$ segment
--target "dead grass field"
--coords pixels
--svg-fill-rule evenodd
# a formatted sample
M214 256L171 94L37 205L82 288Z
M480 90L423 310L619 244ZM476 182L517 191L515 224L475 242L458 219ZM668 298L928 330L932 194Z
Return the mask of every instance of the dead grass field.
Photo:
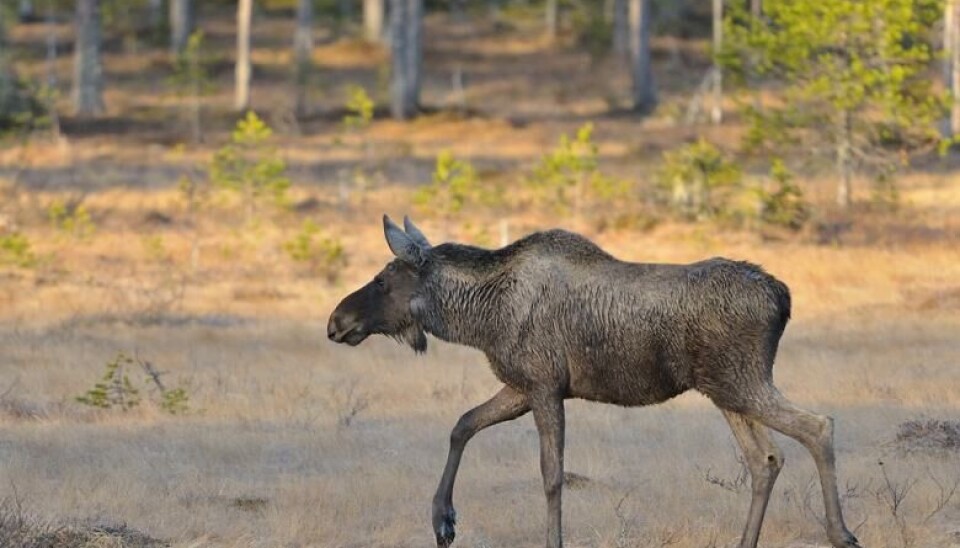
M325 339L325 320L336 300L369 278L388 258L378 216L413 212L430 236L496 243L495 213L465 212L469 227L448 225L411 204L413 186L428 182L435 154L445 148L474 162L488 177L514 184L559 135L593 119L605 170L646 183L660 152L700 133L730 144L740 132L735 122L721 128L678 126L676 118L705 65L702 42L683 42L679 61L657 49L665 103L658 116L645 120L608 113L626 102L626 78L613 62L592 63L587 55L566 47L548 48L521 27L498 35L485 23L447 25L442 16L429 21L425 102L442 110L407 125L379 119L368 129L338 140L338 114L347 84L360 83L375 91L383 53L319 28L317 115L291 123L287 43L291 22L271 16L256 28L254 105L274 126L294 184L295 211L269 217L258 230L244 234L226 205L189 224L176 180L207 162L231 126L229 70L217 75L218 92L207 99L206 141L179 154L172 149L185 133L174 95L163 92L165 54L149 47L138 56L112 50L107 56L109 117L91 126L67 118L65 142L40 139L0 149L1 220L28 235L38 262L31 268L0 266L0 531L10 507L37 523L99 532L76 545L115 546L152 538L181 547L420 547L433 545L428 507L446 456L448 434L459 415L499 388L479 353L433 341L424 358L380 337L352 350ZM648 262L685 262L720 255L759 262L793 288L795 318L787 330L775 370L778 386L798 404L835 417L841 488L849 523L866 547L960 547L960 464L959 449L897 439L902 423L913 420L960 421L960 182L947 159L907 173L900 182L903 207L896 213L863 212L839 243L823 244L810 234L770 241L751 232L665 222L645 230L606 230L519 205L505 212L512 236L557 225L580 229L620 258ZM574 474L564 495L566 540L572 548L736 546L750 496L732 436L717 409L694 393L660 406L638 410L569 402L566 469ZM467 448L455 494L459 518L458 547L530 547L542 544L543 504L534 421L528 416L481 433ZM813 462L796 442L778 437L788 460L772 498L760 545L795 548L822 545L821 504ZM93 410L76 402L119 351L148 360L189 391L191 413L171 417L148 401L128 412ZM344 242L350 262L334 283L292 264L279 247L309 217ZM55 200L82 200L97 229L80 240L51 228L45 209ZM12 39L30 52L18 65L24 74L41 75L42 28L13 28ZM446 112L454 67L472 75L467 95L471 117ZM219 53L227 57L232 40L229 14L208 13L203 23ZM337 181L358 164L378 173L373 187L340 198ZM823 204L832 188L829 176L804 179L812 199ZM57 62L62 81L69 81L69 55ZM198 241L199 261L191 268L192 242Z

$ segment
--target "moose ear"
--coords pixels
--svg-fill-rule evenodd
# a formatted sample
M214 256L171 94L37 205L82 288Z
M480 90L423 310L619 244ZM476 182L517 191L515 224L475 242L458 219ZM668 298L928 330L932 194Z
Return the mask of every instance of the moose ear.
M423 249L428 249L432 247L423 232L405 215L404 218L404 229L405 231L417 245Z
M424 260L423 255L423 251L414 239L406 233L399 227L385 214L383 220L385 238L389 247L395 256L405 262L413 266L418 267L422 265Z

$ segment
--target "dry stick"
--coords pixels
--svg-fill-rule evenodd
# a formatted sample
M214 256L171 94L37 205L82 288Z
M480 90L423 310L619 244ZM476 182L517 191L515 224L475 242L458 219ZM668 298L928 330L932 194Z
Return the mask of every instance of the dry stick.
M926 524L931 519L945 508L949 503L957 492L960 487L960 476L954 478L953 484L949 488L943 484L936 478L928 467L927 472L928 477L932 480L937 487L939 492L936 504L934 508L924 519L922 523Z
M890 478L886 471L883 461L878 461L884 482L884 485L878 489L876 494L879 500L886 504L898 528L902 544L906 548L913 544L908 531L908 527L905 519L899 512L901 506L912 489L917 483L917 479L901 484L895 484Z
M135 359L149 377L150 377L161 392L161 393L165 393L166 389L160 378L163 373L159 371L148 361L141 361L138 356Z

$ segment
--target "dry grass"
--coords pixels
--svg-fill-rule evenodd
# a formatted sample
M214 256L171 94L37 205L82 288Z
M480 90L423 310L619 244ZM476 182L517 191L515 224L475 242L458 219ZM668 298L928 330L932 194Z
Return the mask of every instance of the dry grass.
M68 533L83 546L135 545L161 539L176 546L255 546L386 547L430 545L429 502L445 458L448 433L458 416L496 391L497 383L479 353L433 341L425 358L379 338L355 350L330 344L324 338L326 317L337 299L370 277L388 259L378 215L415 212L429 236L495 244L499 217L508 218L512 237L553 225L579 229L625 260L681 263L718 255L758 262L792 286L795 319L787 331L776 368L777 383L797 403L836 417L839 467L848 520L866 546L923 548L960 546L960 455L951 441L960 404L960 183L945 163L902 178L903 209L896 214L861 211L854 227L827 246L812 234L771 241L753 233L664 223L643 231L576 225L550 211L512 204L508 211L467 213L454 227L410 204L413 186L428 181L433 158L442 148L471 159L486 177L513 186L558 137L594 117L604 169L648 185L659 152L701 133L728 144L741 128L678 127L675 116L705 62L702 42L681 43L681 67L657 58L667 101L661 117L644 120L607 113L626 99L626 74L613 62L592 64L587 55L564 47L552 49L521 31L500 35L487 26L430 21L425 98L430 105L447 105L450 75L458 65L468 76L467 104L478 116L441 112L409 124L378 120L369 129L343 137L334 116L348 84L363 83L375 96L384 52L324 33L314 56L325 82L315 101L319 116L288 124L287 20L273 19L258 29L256 105L275 126L295 184L293 212L270 214L257 230L241 230L236 212L220 202L191 224L176 179L208 161L231 123L229 74L218 74L218 92L208 99L207 141L176 154L170 147L183 137L173 95L161 92L165 59L159 49L139 59L116 51L107 55L108 74L128 78L111 89L111 118L95 128L74 124L60 144L36 141L0 151L0 226L27 234L38 262L31 268L0 267L0 493L17 492L0 507L0 540ZM749 498L732 437L720 415L704 398L691 393L659 407L637 410L570 402L565 511L568 546L597 548L639 546L723 547L736 545ZM540 546L543 510L535 428L527 417L480 434L467 450L457 490L459 547ZM104 364L121 351L150 361L189 391L191 413L173 418L148 401L128 412L93 411L75 401L103 372ZM782 439L788 460L772 500L762 544L766 547L816 546L823 542L814 465L797 443ZM334 284L302 270L280 248L309 217L345 243L350 262ZM81 200L97 227L91 236L78 240L51 227L45 209L55 200ZM378 173L376 185L341 200L337 183L359 163ZM207 29L223 56L232 45L230 15L206 18ZM815 200L828 201L832 180L802 180ZM38 29L20 27L11 34L18 44L43 44ZM36 76L41 67L27 59L21 73ZM71 66L66 55L57 66L65 83ZM191 266L191 245L199 241L199 262ZM148 69L149 79L128 77Z
M355 350L326 344L319 322L218 322L143 326L93 321L38 329L4 329L0 346L17 398L46 411L39 417L3 412L0 483L17 487L30 511L56 521L105 517L180 545L423 546L429 544L428 504L444 458L448 431L458 414L495 391L497 386L478 353L435 342L421 360L389 340L374 340ZM952 546L951 526L960 516L960 500L953 496L936 512L942 491L959 480L957 451L896 451L899 424L922 417L956 418L960 404L956 363L959 320L955 314L903 312L868 322L851 313L837 315L837 323L803 319L789 328L777 368L777 381L794 401L836 417L838 454L849 519L867 546ZM749 498L749 488L723 489L709 478L734 479L740 470L733 441L719 413L701 396L688 395L655 409L631 410L570 401L567 469L584 477L565 497L570 546L646 546L672 539L675 546L733 545ZM483 433L469 447L457 493L463 546L538 546L543 514L535 431L528 417ZM193 414L173 419L148 406L129 412L94 413L73 402L118 350L136 351L191 388ZM788 464L775 492L764 537L766 547L821 540L819 497L812 462L797 444L783 439ZM890 514L880 460L894 486L911 486L898 510L903 526ZM348 424L341 421L366 400Z

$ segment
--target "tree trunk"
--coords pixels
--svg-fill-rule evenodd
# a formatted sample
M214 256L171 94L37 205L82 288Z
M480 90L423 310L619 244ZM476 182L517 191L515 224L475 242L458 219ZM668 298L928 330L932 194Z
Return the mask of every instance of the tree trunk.
M713 100L711 115L711 119L714 124L721 124L723 115L722 106L723 95L722 76L722 69L718 61L723 45L723 0L713 0L713 6L712 10L713 20L713 58L714 74L712 90Z
M950 108L949 113L942 125L942 133L944 137L951 138L960 136L960 0L947 0L944 10L944 28L943 47L944 51L943 64L943 74L944 84L950 96Z
M339 0L338 4L339 12L339 16L341 24L348 24L352 21L353 17L353 0Z
M843 209L849 208L852 200L851 194L852 180L852 159L851 155L852 145L852 115L850 111L845 110L839 113L836 142L836 157L838 174L837 205Z
M747 75L748 87L752 90L753 96L753 108L758 114L762 109L762 101L760 85L760 76L758 73L759 55L755 52L750 55ZM751 24L752 33L757 33L761 24L762 10L762 0L750 0Z
M193 4L192 0L169 0L169 15L171 38L171 53L175 56L181 53L186 46L193 29L194 21Z
M392 65L391 76L391 115L397 119L409 119L416 114L419 104L420 74L421 68L422 0L391 0L390 12Z
M12 106L16 91L15 86L16 79L13 73L10 65L5 36L6 23L3 10L0 10L0 121L5 122L13 114L14 110Z
M384 0L363 0L363 7L364 29L364 36L367 41L373 43L377 43L383 41L384 13Z
M296 111L299 116L304 116L309 112L308 100L309 78L312 65L313 38L312 34L313 12L313 0L299 0L297 8L297 24L294 39L295 69L295 77L297 90Z
M235 110L240 111L248 109L250 100L251 61L250 56L250 38L253 0L239 0L237 11L237 48L235 72Z
M150 0L147 3L147 11L149 12L150 22L150 27L156 29L163 20L163 0Z
M58 82L56 69L57 55L57 38L54 12L54 8L48 4L46 8L46 56L45 63L46 81L47 89L52 90L58 89ZM47 105L47 110L49 114L51 126L51 131L54 137L58 139L61 137L61 125L56 103L56 96L52 94L48 94L46 98Z
M449 13L450 17L453 22L462 22L466 19L465 15L466 15L465 11L464 0L449 0Z
M407 28L409 48L407 52L407 58L408 74L412 75L409 81L410 88L408 93L415 108L419 111L422 70L422 32L424 0L410 0L409 22Z
M628 57L630 50L630 42L629 9L627 0L614 0L612 14L612 49L614 54L622 58Z
M72 96L75 111L78 116L94 116L102 114L105 109L102 97L103 78L100 54L101 49L100 6L99 0L76 0L76 38L74 58L74 76Z
M545 9L545 35L549 41L553 41L556 39L558 31L559 7L559 0L546 0Z
M956 136L960 135L960 1L956 0L950 0L949 4L952 9L951 18L951 25L953 28L951 35L952 39L950 54L952 58L950 84L951 97L950 124L951 135Z
M149 0L148 7L149 24L151 31L155 32L161 25L163 21L163 0Z
M34 9L32 0L20 0L18 7L18 14L20 22L25 22L30 21L34 19Z
M495 22L499 22L501 13L501 0L487 0L488 16L491 20Z
M658 101L652 68L650 43L652 17L650 0L630 0L629 7L631 67L633 90L633 109L642 114L648 114L654 110Z

